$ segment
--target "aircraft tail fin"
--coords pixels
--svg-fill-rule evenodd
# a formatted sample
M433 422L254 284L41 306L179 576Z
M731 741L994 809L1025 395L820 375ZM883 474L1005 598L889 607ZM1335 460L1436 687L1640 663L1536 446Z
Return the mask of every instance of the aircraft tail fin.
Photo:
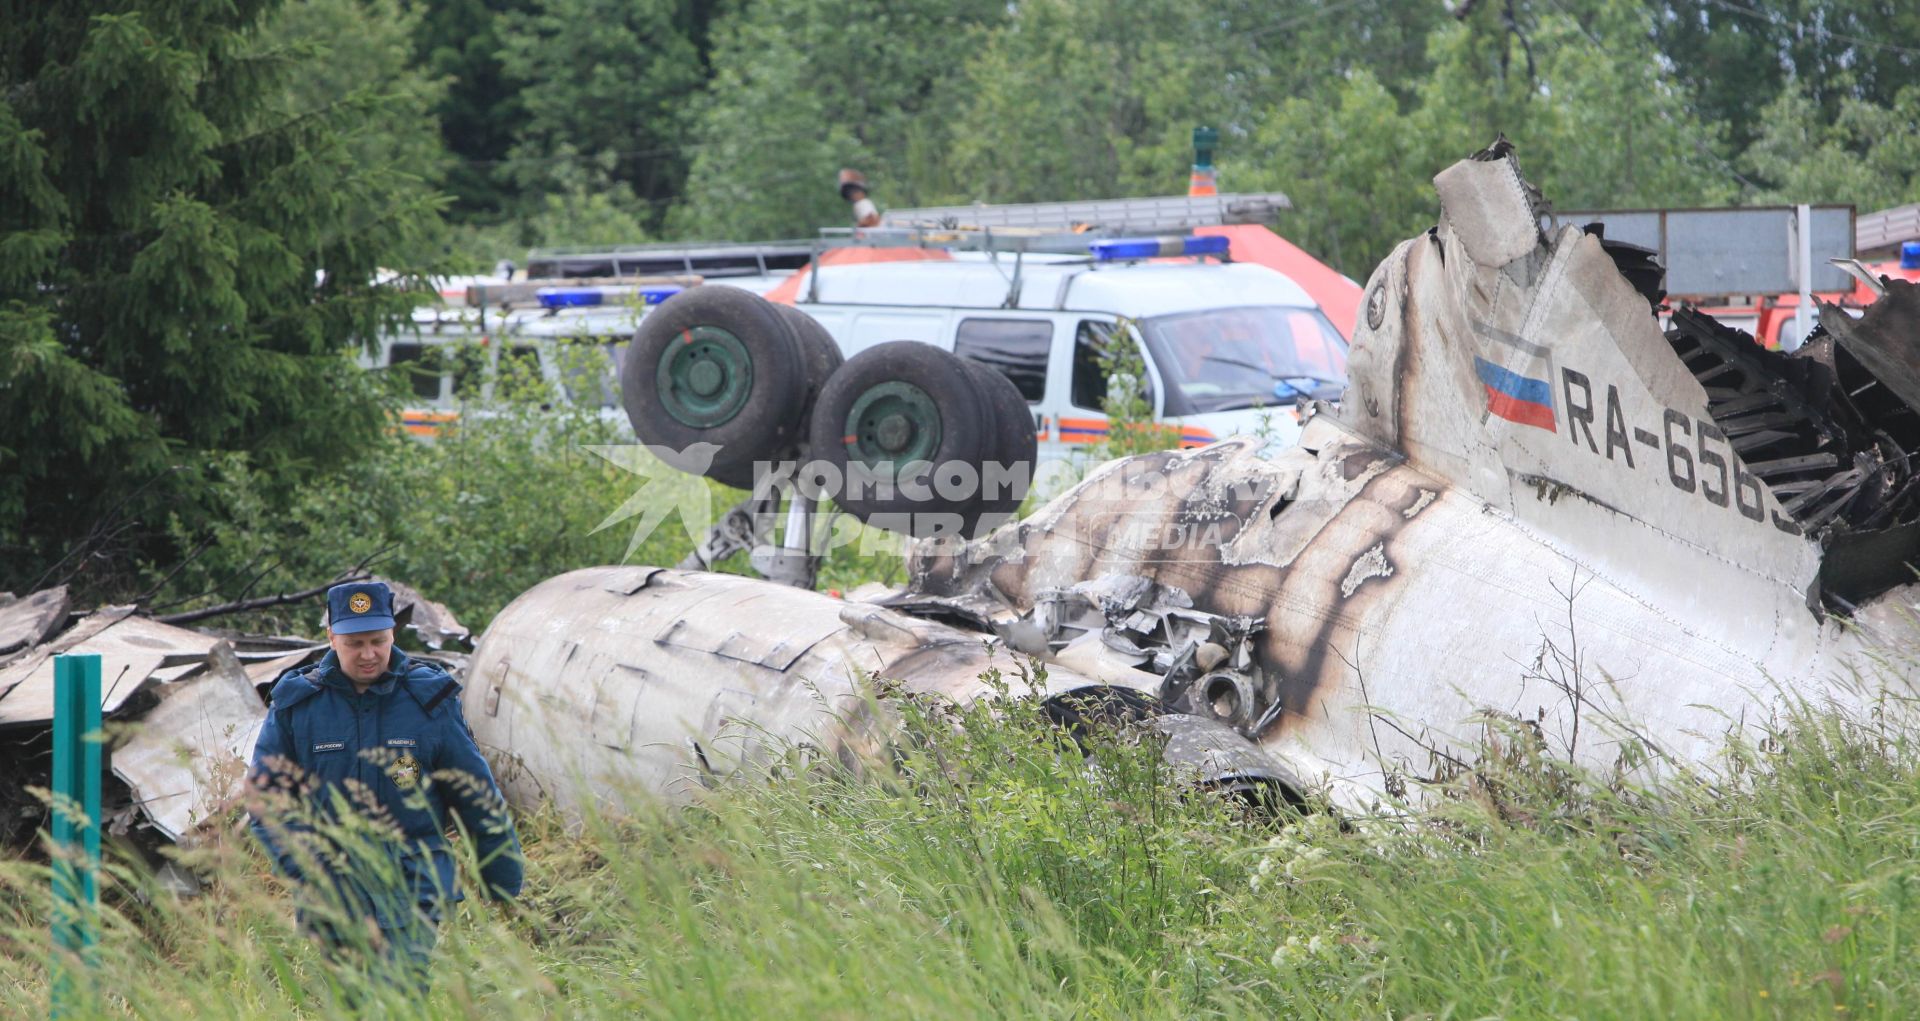
M1596 226L1553 225L1545 199L1522 176L1505 139L1436 176L1443 214L1437 227L1401 245L1370 278L1350 364L1351 385L1340 418L1352 429L1404 453L1412 463L1524 520L1554 519L1553 535L1582 534L1613 545L1650 531L1808 594L1820 590L1844 604L1906 579L1920 556L1920 423L1920 288L1896 280L1858 322L1828 305L1822 319L1833 327L1793 354L1767 351L1746 335L1693 310L1674 310L1668 331L1656 319L1662 298L1660 268L1648 250L1607 240ZM1863 548L1899 570L1862 571Z

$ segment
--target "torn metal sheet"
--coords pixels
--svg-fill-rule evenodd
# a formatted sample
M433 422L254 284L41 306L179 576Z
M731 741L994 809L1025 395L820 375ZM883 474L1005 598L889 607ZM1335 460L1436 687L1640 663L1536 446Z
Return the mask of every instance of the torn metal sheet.
M1910 281L1889 278L1883 281L1884 295L1865 309L1860 319L1855 320L1838 307L1824 303L1819 304L1821 325L1850 353L1861 361L1873 375L1910 407L1920 407L1920 286Z
M396 624L400 627L412 629L424 645L431 649L437 650L450 646L465 649L471 649L471 633L444 604L427 599L412 587L389 579L384 579L393 591Z
M140 719L133 734L110 751L112 772L128 784L141 811L166 838L178 843L200 823L217 814L241 792L252 747L267 712L247 672L226 642L219 642L211 649L203 674L173 686L155 707Z
M54 655L73 653L96 653L102 655L102 713L110 716L138 692L161 667L185 665L203 660L217 640L208 635L132 615L132 606L99 609L53 641L41 646L0 672L0 728L47 724L53 712Z
M1916 600L1904 532L1869 545L1865 537L1912 519L1907 450L1920 449L1912 410L1847 353L1779 356L1704 318L1676 314L1676 333L1663 334L1652 312L1661 291L1645 256L1570 224L1543 235L1535 229L1540 202L1501 145L1440 174L1440 226L1401 245L1373 274L1342 405L1315 413L1294 449L1271 452L1245 438L1194 451L1148 454L1109 464L1022 522L967 544L923 542L912 550L908 591L889 601L1001 601L1000 615L1046 620L1054 593L1103 576L1141 577L1190 596L1193 611L1260 621L1247 667L1215 670L1188 692L1193 710L1266 703L1250 732L1350 805L1376 800L1445 752L1476 740L1470 721L1489 711L1527 718L1561 753L1596 769L1614 768L1624 746L1651 746L1654 760L1710 765L1729 731L1768 718L1786 697L1855 705L1876 689L1912 694L1913 681L1830 613ZM1051 652L1097 680L1139 667L1125 657L1077 656L1083 640ZM1873 558L1896 557L1894 569L1859 570ZM1851 558L1852 572L1823 570Z
M1533 251L1539 242L1538 220L1542 210L1539 194L1522 178L1510 155L1513 147L1502 137L1494 146L1441 172L1434 180L1448 224L1477 263L1490 267L1500 268Z
M324 655L328 647L321 645L291 652L276 658L243 663L249 681L258 689L265 691L285 672L315 662Z
M45 823L45 803L26 792L28 787L47 783L45 736L51 725L54 657L71 652L102 656L102 712L118 724L132 723L123 741L108 749L104 761L118 781L109 780L104 815L110 833L178 840L232 798L265 710L265 692L283 672L318 660L329 645L306 638L192 630L139 615L135 606L102 606L60 631L69 618L66 592L57 588L20 600L0 600L0 637L32 642L0 660L0 729L7 733L0 765L0 843L26 840ZM466 632L445 609L407 588L403 599L424 641L463 643ZM443 666L456 677L465 675L466 655L453 651L434 651L417 657Z
M70 609L70 600L65 585L33 592L25 597L16 597L11 593L0 593L0 666L42 642L64 624Z

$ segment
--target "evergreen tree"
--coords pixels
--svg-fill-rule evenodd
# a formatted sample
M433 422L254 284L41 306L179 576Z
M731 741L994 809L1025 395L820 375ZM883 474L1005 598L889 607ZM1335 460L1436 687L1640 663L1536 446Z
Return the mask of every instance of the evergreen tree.
M104 14L95 5L62 1L14 12L0 51L0 412L0 588L30 586L53 564L88 565L98 586L112 588L112 570L179 553L156 545L162 513L217 514L197 504L194 477L213 451L239 451L288 486L306 469L338 465L389 431L368 375L353 368L349 346L410 305L412 296L375 278L427 235L439 201L417 177L357 157L381 130L390 99L377 85L290 111L288 83L315 72L312 53L270 45L259 30L277 5L263 0L210 5L129 1Z
M530 9L531 0L431 0L423 5L414 35L416 62L447 87L434 111L441 139L453 158L444 181L454 200L448 215L460 222L495 219L519 196L511 181L499 172L513 144L515 128L525 116L519 102L521 83L509 77L502 63L504 17Z

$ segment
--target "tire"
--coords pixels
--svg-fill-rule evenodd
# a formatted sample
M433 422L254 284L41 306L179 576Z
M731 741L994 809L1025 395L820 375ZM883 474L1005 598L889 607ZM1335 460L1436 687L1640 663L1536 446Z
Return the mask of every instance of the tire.
M989 406L979 393L960 358L918 340L879 344L848 359L826 384L815 406L811 423L811 456L842 480L834 496L841 508L873 526L918 537L959 534L979 508L978 466L997 442ZM957 480L950 472L958 472L959 490L942 495L943 480Z
M671 465L742 489L752 486L754 462L793 458L805 434L808 363L788 321L773 305L750 291L719 285L701 285L671 297L643 317L630 346L621 378L623 402L636 435L644 443L673 452L664 459Z
M995 439L992 449L982 463L983 478L1003 477L1012 483L1012 488L983 493L981 502L966 531L971 538L989 531L1015 516L1030 487L1037 461L1037 439L1030 407L1016 385L1001 372L976 362L963 361L993 422Z
M803 311L791 305L773 303L776 309L787 323L802 354L806 367L808 388L802 414L803 421L810 420L812 407L829 378L845 361L838 344L824 326Z

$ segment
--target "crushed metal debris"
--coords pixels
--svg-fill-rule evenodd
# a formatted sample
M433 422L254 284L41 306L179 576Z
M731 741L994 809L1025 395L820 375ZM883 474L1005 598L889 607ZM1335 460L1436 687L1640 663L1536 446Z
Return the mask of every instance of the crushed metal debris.
M103 788L103 818L107 833L144 845L191 842L197 829L223 814L240 792L253 742L266 713L266 694L280 674L319 659L328 649L324 640L180 627L139 613L134 605L107 606L75 614L66 588L57 586L22 597L0 592L0 778L0 846L21 846L46 822L47 805L28 788L48 785L55 656L92 653L102 656L102 712L111 740L104 759L110 775ZM471 636L449 610L401 583L381 578L395 591L396 622L432 651L423 654L459 676Z

